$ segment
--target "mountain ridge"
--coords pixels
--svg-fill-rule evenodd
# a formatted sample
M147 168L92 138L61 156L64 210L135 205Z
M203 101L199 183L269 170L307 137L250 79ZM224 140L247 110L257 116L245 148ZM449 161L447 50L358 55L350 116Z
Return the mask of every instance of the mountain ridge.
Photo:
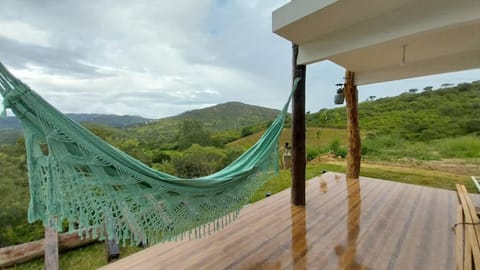
M187 111L175 116L166 118L166 119L191 120L204 122L205 126L209 127L214 130L219 130L233 128L240 128L261 122L272 120L275 118L279 111L278 110L255 105L252 105L236 101L231 101L204 108ZM227 128L227 124L233 122L234 124ZM158 120L160 121L164 118Z
M198 121L202 122L204 127L212 131L219 131L227 129L240 129L246 126L254 125L273 120L278 113L278 110L268 108L255 105L251 105L236 101L231 101L204 108L187 111L178 115L157 119L150 119L139 116L107 114L69 113L65 114L75 121L82 124L91 124L122 129L130 129L143 131L147 130L145 135L151 136L166 137L171 141L175 136L178 128L183 121ZM14 143L22 133L20 121L15 117L7 117L0 120L0 144L5 143Z
M140 124L144 124L154 120L154 119L145 118L140 116L128 115L105 114L93 113L66 113L67 116L73 120L80 123L90 123L108 126L118 128L125 128L136 125ZM21 124L16 116L9 116L3 119L0 119L0 129L21 129Z

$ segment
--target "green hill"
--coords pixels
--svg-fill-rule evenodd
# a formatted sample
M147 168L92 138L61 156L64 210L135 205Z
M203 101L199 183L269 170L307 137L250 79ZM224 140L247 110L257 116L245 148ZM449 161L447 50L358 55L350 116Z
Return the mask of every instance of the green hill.
M460 136L471 134L480 134L480 80L470 83L463 83L454 87L434 90L428 90L418 93L404 93L398 96L383 98L372 101L366 101L359 104L360 129L366 130L372 135L387 135L396 136L411 141L423 141ZM307 126L316 127L346 128L346 122L345 107L333 109L323 109L318 112L307 115Z
M153 119L144 118L139 116L127 115L101 114L87 114L67 113L66 115L76 122L83 123L88 123L105 126L119 128L124 128L133 126L140 125L153 121ZM20 121L14 116L4 118L0 118L0 130L7 129L21 130L22 129Z
M176 116L161 119L149 123L145 125L130 129L140 141L146 142L151 146L153 145L158 148L169 148L169 145L176 141L179 129L184 121L189 121L200 122L205 129L210 132L224 132L222 133L234 132L239 134L242 128L259 124L274 120L278 113L278 110L271 109L237 102L229 102L205 108L185 112ZM221 135L232 137L227 134Z
M257 124L263 122L274 120L278 113L278 110L246 104L239 102L229 102L202 109L189 111L169 119L190 120L197 120L205 123L205 126L215 131L229 129L239 129L243 127Z
M125 128L134 126L143 125L154 120L138 116L126 115L100 114L81 114L67 113L66 115L75 121L84 125L93 125L116 128ZM0 144L13 144L21 137L23 133L21 124L17 117L11 116L4 118L0 118Z

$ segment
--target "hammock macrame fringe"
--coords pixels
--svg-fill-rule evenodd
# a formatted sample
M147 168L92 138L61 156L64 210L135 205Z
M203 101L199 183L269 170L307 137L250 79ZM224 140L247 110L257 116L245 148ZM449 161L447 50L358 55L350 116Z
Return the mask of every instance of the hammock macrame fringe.
M16 78L0 63L0 92L4 98L4 107L12 110L22 123L25 138L30 195L28 214L29 222L41 220L45 226L52 226L58 231L62 230L62 224L67 220L70 232L77 231L81 233L93 227L90 237L110 238L114 236L117 241L134 245L141 243L151 244L171 240L201 238L222 228L234 220L256 190L266 181L278 172L278 139L281 133L289 104L294 91L290 95L283 109L256 144L224 169L211 175L193 179L184 179L155 170L107 143L57 110L26 85ZM298 79L294 81L293 90L298 83ZM55 224L48 223L56 220Z

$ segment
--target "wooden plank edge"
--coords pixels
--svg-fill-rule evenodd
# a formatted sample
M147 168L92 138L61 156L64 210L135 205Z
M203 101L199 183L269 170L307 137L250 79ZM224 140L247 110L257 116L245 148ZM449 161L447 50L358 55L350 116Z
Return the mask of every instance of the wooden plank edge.
M472 239L473 241L472 250L475 267L475 269L480 269L480 220L476 214L476 210L469 194L465 186L463 184L462 186L463 192L468 210L470 212L472 225L468 226L473 228L473 235L474 239Z
M464 226L464 255L463 268L467 270L472 269L472 242L474 235L473 229L469 226ZM471 223L471 216L466 205L465 195L463 190L462 185L456 184L457 191L457 195L460 203L462 207L462 210L464 214L464 219L462 223Z
M465 256L465 269L471 269L471 266L469 264L471 260L471 255L473 255L473 262L475 266L475 269L480 269L480 244L479 240L480 232L479 218L477 217L475 208L466 188L464 185L457 185L458 194L460 199L465 216L465 221L466 225L465 236L466 247Z
M456 243L455 247L456 253L456 269L459 270L463 270L464 254L464 226L462 223L464 222L463 213L463 209L461 205L457 203L457 214L455 232L455 239Z

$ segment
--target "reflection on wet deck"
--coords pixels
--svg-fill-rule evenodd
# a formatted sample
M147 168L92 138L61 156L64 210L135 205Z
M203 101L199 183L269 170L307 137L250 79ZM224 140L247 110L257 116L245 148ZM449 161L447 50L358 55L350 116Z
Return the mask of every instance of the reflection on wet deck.
M284 191L243 209L239 218L225 229L203 239L157 245L107 266L106 269L305 269L455 269L454 235L450 228L455 222L455 212L457 201L455 192L373 179L347 180L340 174L328 173L307 182L307 208L290 206L290 190Z

